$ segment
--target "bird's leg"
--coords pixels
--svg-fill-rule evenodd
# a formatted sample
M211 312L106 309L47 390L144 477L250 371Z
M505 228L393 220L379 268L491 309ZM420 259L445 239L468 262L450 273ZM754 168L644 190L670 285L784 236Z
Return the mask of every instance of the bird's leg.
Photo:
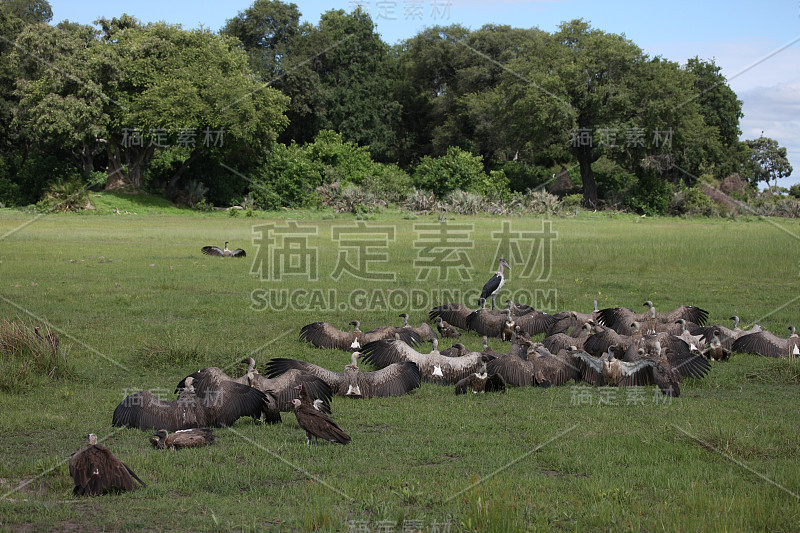
M492 310L495 310L495 295L492 295Z

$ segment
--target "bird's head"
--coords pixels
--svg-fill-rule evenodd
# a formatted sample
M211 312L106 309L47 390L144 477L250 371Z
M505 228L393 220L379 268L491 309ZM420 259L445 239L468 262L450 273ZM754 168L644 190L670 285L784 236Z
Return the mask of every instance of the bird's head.
M155 436L159 437L159 439L166 439L166 438L168 435L168 433L166 429L158 429L160 430L156 431Z
M298 409L301 405L302 403L300 399L294 399L293 398L292 403L295 409Z
M398 315L401 318L408 319L409 317L408 313L402 313Z
M360 326L360 322L358 320L354 320L349 323L349 324L353 326L354 326L355 330L358 331Z
M189 392L194 393L195 391L193 385L194 378L192 376L188 376L184 381L184 389Z
M87 437L89 445L96 445L97 443L97 435L93 433L89 433Z
M298 385L293 388L301 393L303 389L303 385L302 384L298 384Z
M499 261L499 263L501 271L502 271L504 267L509 269L510 271L511 267L510 266L502 256Z

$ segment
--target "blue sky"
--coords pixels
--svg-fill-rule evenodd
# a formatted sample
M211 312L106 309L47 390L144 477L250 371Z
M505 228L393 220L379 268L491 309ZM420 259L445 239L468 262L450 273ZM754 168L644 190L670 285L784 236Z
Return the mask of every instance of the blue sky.
M583 18L600 30L624 35L652 56L657 55L682 63L693 56L716 61L743 103L742 138L757 138L760 134L777 139L787 149L794 171L792 176L779 182L783 187L800 182L800 1L724 2L719 0L658 2L648 1L601 2L585 0L361 0L303 1L296 1L305 21L316 24L321 13L333 9L351 10L357 3L370 13L384 41L391 44L412 36L427 26L458 24L474 29L490 23L526 28L534 27L553 32L561 21ZM114 2L94 0L51 0L54 23L65 19L88 24L100 17L112 17L127 13L145 22L161 20L191 28L202 26L217 31L232 17L252 4L252 0L230 0L226 2L195 0Z

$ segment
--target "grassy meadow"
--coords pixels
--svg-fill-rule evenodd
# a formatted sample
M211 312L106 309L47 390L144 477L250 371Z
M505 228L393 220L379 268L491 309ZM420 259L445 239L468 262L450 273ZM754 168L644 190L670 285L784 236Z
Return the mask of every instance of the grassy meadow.
M254 216L188 212L106 196L95 213L42 216L0 209L0 319L58 332L69 362L68 376L27 375L14 361L4 361L0 392L0 530L389 531L693 531L800 530L800 363L741 354L715 366L704 380L685 380L679 398L667 399L655 389L595 389L580 384L548 389L509 389L504 395L454 396L453 388L427 385L400 399L333 400L334 418L352 438L351 444L309 446L292 413L283 413L283 423L266 427L241 418L233 427L215 430L218 442L212 447L171 452L152 449L145 431L111 427L113 409L126 395L146 388L169 396L180 379L201 367L218 366L239 376L241 358L252 354L261 368L270 357L296 357L340 372L349 361L348 353L316 349L297 340L300 326L322 320L346 330L349 320L360 319L363 331L385 324L400 325L399 312L409 311L414 326L426 319L429 308L463 295L474 307L477 293L495 269L494 259L504 231L512 274L497 302L512 296L548 311L590 311L595 298L601 307L627 306L643 312L646 299L665 312L683 303L709 310L710 322L730 326L729 316L739 315L745 328L755 322L785 338L789 324L800 326L800 222L793 220L683 220L595 212L548 219L555 237L540 239L544 221L532 218L448 217L446 240L437 217L385 213L369 220L314 211ZM129 493L92 498L74 498L66 461L91 431L149 485ZM248 251L244 260L203 257L200 246L225 242ZM436 258L431 250L444 241L455 244L452 256ZM470 348L480 349L480 337L470 332L461 337ZM489 340L493 348L506 352L508 345Z

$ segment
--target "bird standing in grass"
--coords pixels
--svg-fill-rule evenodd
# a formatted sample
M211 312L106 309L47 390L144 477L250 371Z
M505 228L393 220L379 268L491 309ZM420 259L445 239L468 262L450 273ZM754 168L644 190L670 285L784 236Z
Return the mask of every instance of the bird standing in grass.
M300 427L306 431L307 439L306 445L310 445L313 436L315 445L318 438L337 443L346 444L350 442L351 438L337 425L335 421L321 411L309 404L298 399L293 400L296 418Z
M106 447L97 443L97 436L91 432L88 436L88 446L84 449L73 454L69 463L69 471L75 485L73 491L74 495L101 495L114 490L124 491L133 490L135 487L133 479L137 480L142 486L146 486L130 468L121 461Z
M495 308L495 297L505 283L504 270L506 268L511 269L511 268L502 256L499 260L499 269L484 286L481 293L480 298L487 299L490 295L491 297L492 304L491 307L493 311Z

